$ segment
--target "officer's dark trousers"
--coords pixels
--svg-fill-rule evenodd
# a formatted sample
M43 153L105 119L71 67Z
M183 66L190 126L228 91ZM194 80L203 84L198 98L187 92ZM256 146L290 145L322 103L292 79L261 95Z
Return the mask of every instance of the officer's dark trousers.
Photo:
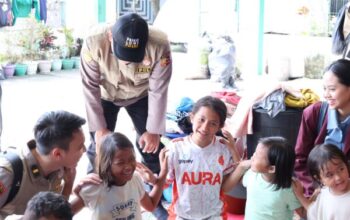
M160 150L165 146L161 142L159 148L156 154L150 153L143 153L139 146L138 141L140 137L146 130L146 125L148 113L148 97L146 97L133 104L124 107L131 118L134 126L137 133L136 138L136 146L142 157L142 162L150 169L155 173L159 173L160 169L159 160L159 154ZM102 105L107 126L110 131L114 131L116 125L118 113L121 107L116 105L109 101L101 100ZM91 143L87 151L87 155L89 159L90 163L88 170L88 174L94 171L95 163L95 158L96 154L94 136L94 132L90 132L91 139ZM125 134L125 131L121 130L117 132L119 132Z
M136 146L142 157L142 162L150 169L155 173L159 173L160 169L159 158L159 153L162 148L164 148L164 145L160 143L159 149L155 154L151 153L143 153L139 146L138 141L140 137L146 130L146 126L148 114L148 97L146 97L133 104L124 107L131 118L134 126L137 133L136 138ZM116 125L118 113L121 107L115 105L109 101L101 100L102 105L107 126L110 131L114 131ZM94 136L94 132L90 132L91 139L91 143L87 151L87 155L89 159L90 163L88 170L88 174L94 171L96 154ZM166 220L168 216L167 211L163 207L160 201L157 207L153 212L153 213L158 220ZM147 191L151 190L151 187L146 187ZM122 129L119 133L125 133Z

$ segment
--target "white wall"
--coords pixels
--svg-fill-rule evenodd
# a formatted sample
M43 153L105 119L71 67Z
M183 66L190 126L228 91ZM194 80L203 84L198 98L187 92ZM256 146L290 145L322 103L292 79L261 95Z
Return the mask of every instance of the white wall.
M88 31L89 27L98 23L97 8L98 10L98 1L96 0L66 0L66 11L65 9L66 15L66 26L70 28L74 28L74 36L77 37L81 37L85 36ZM112 0L108 0L106 1L110 1Z
M210 0L200 0L200 32L207 31L208 33L212 33L220 35L231 35L235 32L236 28L236 23L235 4L235 0L218 0L214 1Z

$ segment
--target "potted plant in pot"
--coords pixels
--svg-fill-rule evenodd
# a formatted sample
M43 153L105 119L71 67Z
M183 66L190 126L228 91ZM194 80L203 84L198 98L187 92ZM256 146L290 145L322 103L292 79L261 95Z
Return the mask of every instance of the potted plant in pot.
M6 61L5 64L2 65L3 73L5 77L6 78L10 78L14 76L15 70L17 59L17 55L10 53L12 54L7 54L7 56L5 58Z
M18 58L17 56L12 49L13 45L13 44L9 38L6 38L5 43L7 45L6 54L4 57L5 62L4 63L2 66L3 71L5 78L10 78L14 76L16 64Z
M40 32L41 38L39 42L39 54L41 58L41 60L39 60L38 68L40 73L49 73L51 70L52 60L51 62L52 55L56 47L54 44L54 40L58 38L54 35L52 29L47 26L41 23L40 28Z
M29 66L25 63L24 62L24 57L26 56L22 55L19 55L18 54L17 59L15 66L15 76L22 76L26 75L28 67Z
M59 32L63 33L65 38L65 44L63 48L63 53L62 68L65 69L72 69L74 65L74 60L72 59L71 58L74 53L74 42L73 33L73 29L70 29L65 26Z
M63 68L62 67L61 50L60 47L55 47L57 48L53 51L52 64L51 70L54 71L59 71Z
M28 28L22 32L22 34L20 38L18 46L22 48L24 56L25 56L24 61L24 63L28 65L27 74L29 75L33 75L37 73L38 66L39 52L39 44L41 37L40 28L39 24L32 16L28 21L27 26Z
M73 52L74 50L72 57L71 57L74 61L74 68L79 68L80 66L80 54L83 42L83 39L81 38L77 38L75 41L74 49Z

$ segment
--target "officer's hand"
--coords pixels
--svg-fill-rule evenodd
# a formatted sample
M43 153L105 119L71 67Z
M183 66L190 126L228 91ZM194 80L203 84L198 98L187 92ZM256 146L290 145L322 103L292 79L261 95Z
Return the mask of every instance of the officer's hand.
M98 175L94 173L91 173L89 174L80 180L74 188L73 191L76 195L80 195L79 194L81 190L84 185L89 184L98 185L102 183L102 181Z
M159 147L160 138L159 134L152 134L146 131L146 132L143 133L139 140L139 144L141 149L143 149L143 152L146 153L156 153Z
M96 151L96 155L100 154L99 153L99 151L103 137L109 133L112 131L110 131L106 128L103 129L99 130L98 129L95 133L95 137Z

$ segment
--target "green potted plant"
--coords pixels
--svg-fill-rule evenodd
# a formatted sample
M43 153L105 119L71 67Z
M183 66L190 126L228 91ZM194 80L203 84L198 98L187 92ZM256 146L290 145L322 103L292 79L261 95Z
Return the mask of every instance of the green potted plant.
M60 71L62 68L61 50L61 49L62 48L58 47L54 50L53 54L52 65L51 70L54 71Z
M62 68L65 69L72 69L74 65L74 59L71 59L74 53L74 42L73 33L73 29L67 28L65 25L60 32L64 34L65 40L65 44L63 48L63 53Z
M22 55L18 55L16 56L17 58L15 66L15 75L18 76L24 76L27 72L28 66L25 62L24 64L24 57L26 56Z
M74 54L73 52L72 58L74 61L74 68L79 68L80 66L80 54L83 42L83 39L82 38L78 38L75 40L74 49Z

